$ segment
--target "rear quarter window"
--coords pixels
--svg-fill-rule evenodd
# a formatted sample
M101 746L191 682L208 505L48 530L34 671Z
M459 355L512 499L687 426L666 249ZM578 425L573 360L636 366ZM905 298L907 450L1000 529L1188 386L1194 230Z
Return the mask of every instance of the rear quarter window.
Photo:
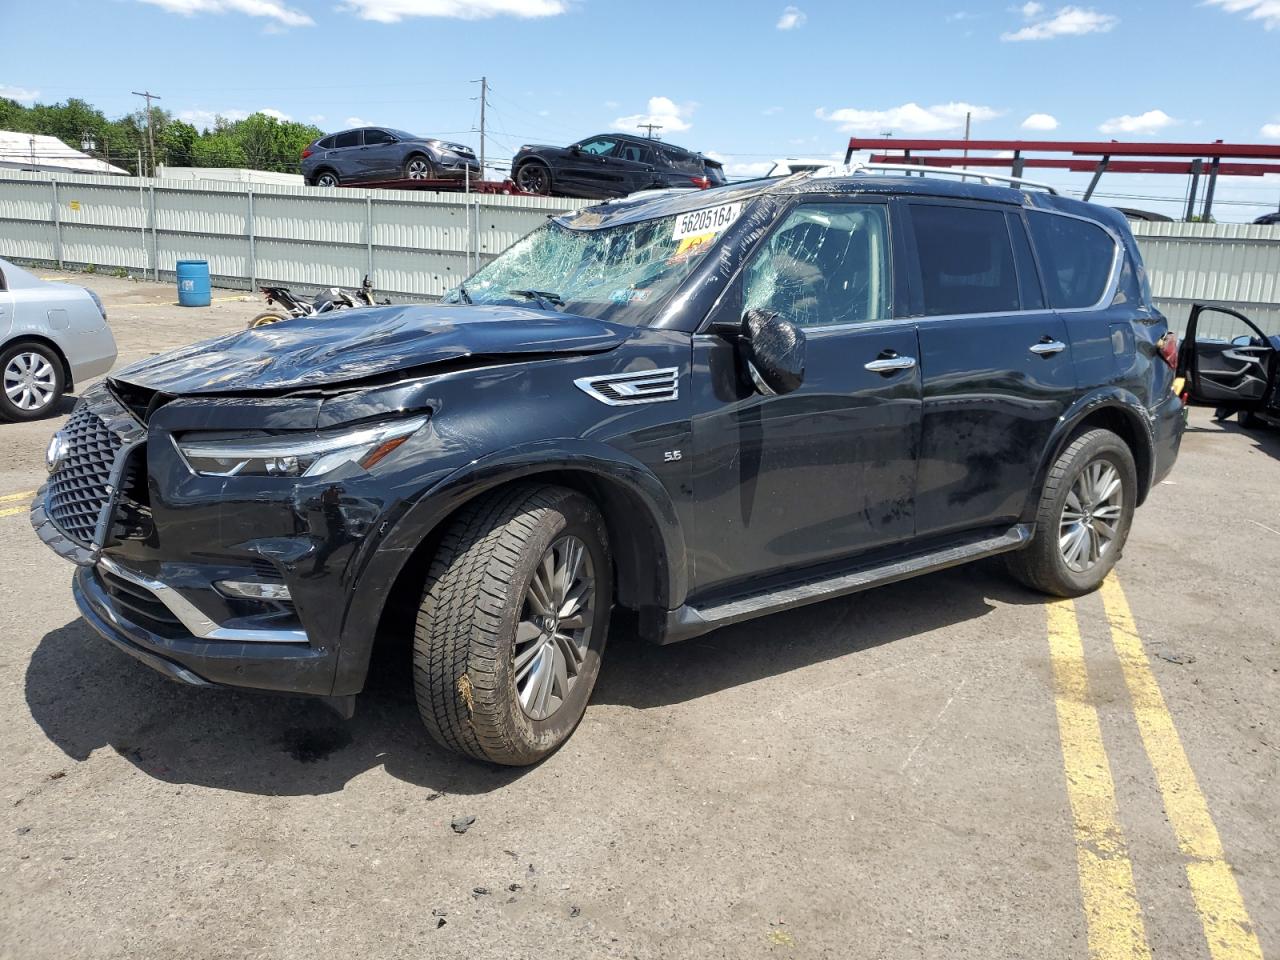
M1050 306L1059 309L1076 309L1092 307L1100 301L1107 289L1115 262L1116 246L1112 236L1099 226L1084 220L1044 212L1030 211L1027 216L1034 244L1039 257Z
M361 144L362 136L360 129L336 135L332 138L334 148L341 148L357 146Z
M330 136L322 139L317 142L317 147L321 149L333 149L335 137Z

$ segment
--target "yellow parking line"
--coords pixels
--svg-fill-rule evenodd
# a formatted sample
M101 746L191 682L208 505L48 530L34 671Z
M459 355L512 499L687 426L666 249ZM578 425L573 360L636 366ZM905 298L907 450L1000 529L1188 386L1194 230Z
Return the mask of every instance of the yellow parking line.
M1213 960L1261 960L1263 954L1217 831L1147 657L1120 583L1112 572L1102 586L1102 596L1115 647L1131 697L1140 733L1162 794L1167 814L1183 854L1187 857L1186 874Z
M1058 722L1069 801L1073 817L1079 880L1087 926L1089 955L1094 960L1147 960L1151 955L1134 883L1133 871L1119 819L1113 778L1103 742L1098 714L1091 701L1082 641L1073 603L1066 599L1048 604L1048 628Z
M4 509L0 509L0 518L3 518L27 513L29 509L29 505L22 505L22 506Z
M37 491L32 490L3 495L0 495L0 503L33 498Z

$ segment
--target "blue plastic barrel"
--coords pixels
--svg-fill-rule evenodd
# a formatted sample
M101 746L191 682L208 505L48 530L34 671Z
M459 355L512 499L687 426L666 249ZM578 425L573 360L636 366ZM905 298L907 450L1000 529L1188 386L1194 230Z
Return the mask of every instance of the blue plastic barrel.
M179 260L176 265L176 269L179 303L185 307L202 307L209 306L211 302L211 292L208 262L204 260Z

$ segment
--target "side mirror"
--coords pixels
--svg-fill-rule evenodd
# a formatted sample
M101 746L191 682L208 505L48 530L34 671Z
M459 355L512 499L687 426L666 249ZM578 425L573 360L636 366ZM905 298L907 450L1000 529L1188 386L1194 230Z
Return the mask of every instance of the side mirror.
M801 329L773 312L753 308L744 314L740 325L716 325L715 332L737 338L741 357L756 388L764 395L779 395L789 393L797 389L803 381L805 369L806 337Z
M579 144L574 144L569 147L569 152L575 156L581 154L581 148Z

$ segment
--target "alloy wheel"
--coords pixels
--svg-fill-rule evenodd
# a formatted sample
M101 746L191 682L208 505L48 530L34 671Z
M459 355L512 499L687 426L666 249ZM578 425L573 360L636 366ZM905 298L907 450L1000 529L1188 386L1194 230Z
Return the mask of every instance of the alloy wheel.
M53 401L57 390L55 370L48 359L39 353L29 351L16 354L5 367L3 375L3 386L8 399L21 410L30 412L42 409Z
M513 647L513 668L518 698L525 714L534 720L546 720L560 708L578 680L591 639L595 594L593 561L585 543L576 536L567 535L553 542L539 561L526 591Z
M530 163L520 168L517 179L519 188L525 192L537 194L547 194L549 190L549 179L545 168L538 164Z
M326 187L334 187L338 186L338 179L334 174L326 172L316 179L317 186Z
M1059 546L1063 559L1071 570L1081 574L1096 565L1109 551L1118 534L1123 512L1123 486L1119 472L1108 460L1099 459L1089 462L1076 478L1069 491L1063 507L1060 522Z
M420 157L415 157L408 162L406 169L408 179L416 180L431 179L431 171L429 162Z

